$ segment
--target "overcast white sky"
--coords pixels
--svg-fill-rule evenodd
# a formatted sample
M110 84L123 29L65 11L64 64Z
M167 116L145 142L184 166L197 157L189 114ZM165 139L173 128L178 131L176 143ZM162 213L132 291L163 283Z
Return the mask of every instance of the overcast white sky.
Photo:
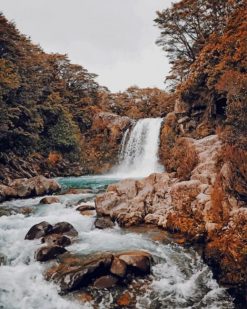
M9 20L13 20L21 32L31 37L34 42L40 44L45 51L52 52L67 53L72 62L80 64L90 71L99 75L97 79L100 84L106 86L113 91L123 90L132 85L136 85L140 87L156 86L164 89L163 79L170 69L164 53L155 43L159 35L159 31L154 25L155 12L169 6L172 0L0 0L0 9Z

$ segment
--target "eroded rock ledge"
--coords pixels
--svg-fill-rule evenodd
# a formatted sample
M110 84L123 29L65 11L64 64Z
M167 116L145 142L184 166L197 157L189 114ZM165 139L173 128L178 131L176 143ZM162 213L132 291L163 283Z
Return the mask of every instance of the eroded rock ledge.
M216 179L221 175L227 182L227 174L225 165L219 173L217 164L218 160L218 154L221 148L221 143L216 135L212 135L199 140L188 138L182 138L190 149L194 149L198 164L192 169L189 180L181 181L171 173L153 174L143 180L125 180L109 186L106 193L96 196L96 209L99 216L110 216L111 220L115 220L122 226L130 226L145 223L151 223L171 232L181 232L190 242L203 242L205 246L204 254L205 260L215 268L219 280L225 284L245 286L247 281L247 246L246 242L247 236L247 208L231 195L224 192L222 210L215 202L215 189Z
M49 179L43 176L37 176L27 179L28 178L23 178L17 179L12 181L7 185L0 184L0 202L13 198L24 198L36 196L39 196L47 194L51 194L56 192L60 190L61 188L60 186L55 179Z

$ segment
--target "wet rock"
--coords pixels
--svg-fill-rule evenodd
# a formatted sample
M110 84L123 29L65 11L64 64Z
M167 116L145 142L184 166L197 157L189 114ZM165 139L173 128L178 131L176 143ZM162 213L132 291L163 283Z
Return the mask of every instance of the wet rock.
M130 305L132 301L132 298L129 292L127 292L127 291L123 293L117 300L117 302L116 300L118 306L122 307L126 307Z
M42 238L41 241L42 243L46 243L49 246L58 246L65 247L71 245L71 241L70 238L64 235L56 234L50 234L52 235L48 235Z
M137 251L135 252L129 252L121 254L118 257L120 260L124 262L136 272L139 273L147 274L150 273L151 265L151 254L150 254L146 252L141 252Z
M31 240L40 238L47 235L52 232L53 228L52 225L45 221L43 221L31 227L27 234L26 233L25 239Z
M59 284L62 291L69 291L78 289L89 284L92 278L96 277L109 271L113 256L111 253L104 253L100 254L97 254L93 256L75 256L68 254L63 255L60 260L60 264L54 267L48 271L47 275L47 279L52 279L55 283Z
M120 277L125 277L127 270L127 264L123 261L116 257L114 257L111 267L110 271L111 273Z
M39 203L42 204L49 204L58 203L60 202L59 198L54 196L49 196L51 197L45 197L41 199Z
M86 292L79 292L74 295L76 299L80 302L83 302L84 303L93 301L93 297L90 293Z
M46 246L38 249L35 254L35 257L37 261L44 262L49 260L54 259L59 255L64 253L67 251L64 247L58 246Z
M7 256L5 254L1 253L0 254L0 267L2 265L6 265L7 263Z
M78 236L78 232L76 230L70 223L66 222L59 222L54 225L52 229L52 233L57 234L62 234L73 237Z
M26 216L30 214L32 211L32 209L28 207L15 207L1 206L0 209L0 217L3 216L9 216L17 214L22 214Z
M81 189L71 188L69 189L62 194L84 194L93 193L93 190L88 188L89 189Z
M164 200L170 180L170 178L167 173L162 174L153 174L142 180L127 180L121 181L117 184L111 185L108 188L106 193L97 196L95 201L97 213L102 216L109 216L114 220L115 220L122 226L128 227L134 225L138 225L144 222L144 219L147 214L155 211L159 211L165 204Z
M0 184L0 202L1 202L7 199L16 197L17 196L17 192L12 188L8 186Z
M95 210L95 206L91 205L83 204L85 205L81 205L76 208L77 211L82 212L86 211Z
M111 288L115 286L117 284L118 280L118 278L110 275L106 275L96 279L94 283L94 287L98 288L99 289Z
M118 214L117 218L116 219L120 226L125 227L135 226L140 224L143 223L144 220L142 212L132 212L128 213L122 213Z
M46 194L50 194L59 191L61 187L60 186L54 179L49 179L43 176L36 176L29 179L24 178L22 179L17 179L10 183L9 186L13 188L17 193L18 198L19 197L38 196Z
M66 253L57 257L58 264L54 265L46 274L46 280L52 280L58 284L63 292L67 292L85 287L91 284L98 288L109 288L131 277L132 278L134 274L139 275L149 274L150 270L152 256L148 253L143 251L132 251L130 252L122 252L118 254L105 252L88 256L73 255L70 253Z
M99 217L101 218L97 218L95 222L95 227L99 229L103 229L110 228L114 227L114 223L112 221L109 217Z
M15 198L22 198L34 196L38 196L42 195L55 193L61 189L60 185L53 179L49 179L43 176L34 176L36 177L28 178L23 178L17 179L11 182L10 182L8 186L4 185L0 185L0 202L8 199Z

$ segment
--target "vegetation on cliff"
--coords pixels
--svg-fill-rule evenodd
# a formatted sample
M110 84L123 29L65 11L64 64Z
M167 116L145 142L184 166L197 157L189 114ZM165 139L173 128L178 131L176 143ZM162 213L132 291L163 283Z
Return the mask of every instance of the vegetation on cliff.
M33 44L30 39L20 33L13 23L7 21L1 13L0 18L0 154L0 180L6 180L7 178L28 177L41 173L52 176L91 173L103 171L112 165L116 158L123 131L118 131L119 135L113 143L109 123L105 123L105 127L97 128L97 115L103 111L136 118L165 115L168 111L172 110L172 96L158 89L141 89L133 87L122 93L112 94L105 87L101 87L95 80L96 76L79 65L72 64L66 55L45 53L39 46ZM102 170L97 169L98 165L102 165ZM170 101L166 104L167 97Z

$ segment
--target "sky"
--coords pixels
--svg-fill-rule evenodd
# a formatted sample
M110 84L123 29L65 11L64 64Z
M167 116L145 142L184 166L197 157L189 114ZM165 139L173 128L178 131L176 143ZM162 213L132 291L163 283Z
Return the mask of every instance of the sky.
M141 87L154 87L165 88L163 81L170 70L167 58L163 51L154 43L159 36L159 29L154 26L155 11L167 8L173 0L0 0L0 9L8 19L15 22L18 29L31 38L33 42L39 44L47 52L67 54L73 63L80 64L89 71L98 75L97 81L103 86L108 87L112 92L122 91L133 85Z

